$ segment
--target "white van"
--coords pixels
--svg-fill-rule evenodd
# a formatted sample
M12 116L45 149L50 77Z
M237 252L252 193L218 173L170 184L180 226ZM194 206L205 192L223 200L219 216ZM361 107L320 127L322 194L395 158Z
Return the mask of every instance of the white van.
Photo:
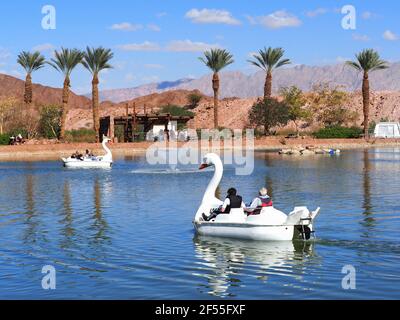
M382 122L377 124L375 128L374 135L377 138L400 138L400 124L397 122Z

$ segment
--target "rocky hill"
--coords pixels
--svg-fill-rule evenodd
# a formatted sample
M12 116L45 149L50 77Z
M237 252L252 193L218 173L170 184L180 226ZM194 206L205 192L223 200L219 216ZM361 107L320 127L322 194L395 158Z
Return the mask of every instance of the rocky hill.
M251 108L258 98L248 98L244 99L239 98L235 99L223 99L219 105L219 122L222 127L234 129L241 129L252 125L248 119L248 115ZM400 121L400 92L395 92L381 91L381 92L371 92L371 103L370 116L372 121L378 122L382 119L387 119L390 121ZM194 119L188 124L193 128L212 128L213 124L213 105L212 101L203 101L194 111L196 115ZM363 120L362 117L362 96L360 92L352 93L346 108L357 112L359 116L357 121L357 125L361 125Z
M33 104L37 105L52 104L60 104L62 97L62 89L45 86L38 84L33 84ZM22 101L24 93L24 81L8 75L0 74L0 97L13 97ZM91 104L91 100L85 97L81 96L71 93L70 98L70 104L72 108L90 108Z

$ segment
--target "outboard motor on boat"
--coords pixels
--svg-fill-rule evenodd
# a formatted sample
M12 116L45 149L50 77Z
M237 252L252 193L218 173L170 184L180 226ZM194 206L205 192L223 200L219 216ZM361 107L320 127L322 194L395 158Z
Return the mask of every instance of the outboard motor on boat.
M303 240L307 240L311 239L311 237L315 238L315 231L313 227L313 223L315 218L319 215L320 209L321 208L317 208L314 212L310 212L307 207L295 207L293 211L289 214L285 224L287 225L291 225L295 226L295 229L299 238Z

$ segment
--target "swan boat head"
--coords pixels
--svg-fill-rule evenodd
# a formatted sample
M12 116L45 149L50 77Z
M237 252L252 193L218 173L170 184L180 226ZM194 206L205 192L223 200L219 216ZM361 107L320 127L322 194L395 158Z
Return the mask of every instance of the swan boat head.
M214 174L204 194L202 202L197 212L195 217L195 221L199 221L199 220L203 213L208 213L211 209L216 208L222 205L222 201L215 196L218 187L222 179L223 173L223 166L222 162L220 158L217 154L213 153L209 153L204 156L202 163L198 169L202 170L209 167L214 167Z

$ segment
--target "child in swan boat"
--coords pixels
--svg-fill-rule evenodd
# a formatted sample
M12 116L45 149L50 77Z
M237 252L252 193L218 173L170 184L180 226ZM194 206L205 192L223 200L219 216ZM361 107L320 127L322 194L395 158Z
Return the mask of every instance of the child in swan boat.
M249 207L244 210L249 213L247 214L250 215L255 215L260 214L261 211L263 207L272 207L273 203L271 199L268 195L268 190L264 187L259 190L259 196L254 199Z
M211 213L208 217L204 214L203 215L203 219L206 221L210 221L210 220L215 218L217 215L222 214L229 214L231 210L237 208L241 208L245 209L246 207L240 195L237 195L237 190L234 188L230 188L227 193L227 196L221 207Z

